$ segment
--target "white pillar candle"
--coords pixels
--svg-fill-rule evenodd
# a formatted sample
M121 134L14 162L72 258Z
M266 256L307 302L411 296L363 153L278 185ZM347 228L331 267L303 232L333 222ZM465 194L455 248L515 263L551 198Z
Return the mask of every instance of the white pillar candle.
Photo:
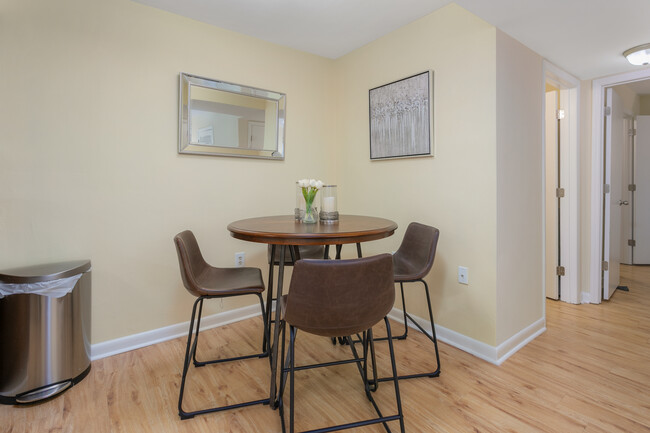
M322 211L327 212L334 212L337 210L336 203L336 197L324 197L322 201L323 201L322 206Z

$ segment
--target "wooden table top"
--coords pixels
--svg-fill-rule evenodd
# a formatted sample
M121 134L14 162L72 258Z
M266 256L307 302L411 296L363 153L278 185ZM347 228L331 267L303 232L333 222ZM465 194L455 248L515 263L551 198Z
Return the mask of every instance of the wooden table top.
M231 233L232 237L243 240L261 243L283 245L328 245L335 244L356 243L379 239L391 236L397 228L397 223L387 219L367 216L349 215L340 215L338 223L330 224L308 224L297 222L293 215L282 215L243 219L229 224L227 228Z

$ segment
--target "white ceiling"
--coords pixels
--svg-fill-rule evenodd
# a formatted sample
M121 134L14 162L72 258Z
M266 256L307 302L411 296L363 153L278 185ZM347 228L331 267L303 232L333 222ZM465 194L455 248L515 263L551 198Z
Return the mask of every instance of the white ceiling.
M338 58L451 2L450 0L134 0L139 2L227 29L307 52L330 58ZM634 70L622 56L622 52L631 47L650 42L650 0L456 0L457 4L494 25L558 66L581 79L589 79Z

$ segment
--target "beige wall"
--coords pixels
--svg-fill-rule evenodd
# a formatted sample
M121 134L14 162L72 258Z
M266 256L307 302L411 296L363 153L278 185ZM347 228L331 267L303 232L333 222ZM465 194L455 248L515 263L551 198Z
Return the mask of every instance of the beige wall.
M640 98L640 105L639 114L642 115L650 115L650 95L641 95Z
M400 225L396 235L382 242L373 242L364 247L368 253L396 250L409 221L417 221L437 227L441 233L435 264L427 280L430 285L436 323L493 346L496 338L496 108L495 28L455 5L450 5L337 60L338 116L337 132L339 152L337 175L341 197L340 208L347 212L383 215L396 221ZM434 75L434 157L377 161L369 161L368 89L430 69ZM409 311L426 318L426 305L420 288L409 289ZM460 264L469 268L469 286L457 283L457 268Z
M104 341L188 320L193 298L182 289L172 236L187 227L195 231L208 261L225 265L233 264L236 251L246 251L247 264L267 269L265 246L232 239L225 228L230 221L255 215L292 213L294 206L294 181L307 176L334 181L334 110L332 61L254 39L128 1L75 0L40 2L4 1L0 37L3 65L0 77L0 128L2 135L0 154L0 268L71 259L90 258L93 264L93 343ZM286 137L287 156L285 162L178 154L178 76L180 71L286 93L288 118ZM256 302L245 298L214 303L208 313Z
M542 190L542 159L543 155L542 134L543 78L541 57L501 31L496 31L496 64L497 160L496 164L497 184L497 271L496 344L500 344L521 330L544 317L543 305L542 230L543 199Z
M231 220L258 215L292 213L294 180L312 176L338 185L341 212L382 215L398 222L399 228L394 237L364 245L365 255L396 249L410 220L434 225L442 231L434 271L428 276L437 324L492 346L538 318L541 301L541 236L539 227L541 216L541 116L533 107L541 97L541 64L536 56L511 41L492 26L452 4L335 61L312 56L124 0L66 0L50 4L10 0L2 13L11 17L0 26L0 51L6 59L1 81L0 128L3 132L0 156L0 268L32 263L84 258L93 260L93 343L100 342L188 320L192 298L182 290L172 236L186 227L196 231L207 261L228 266L236 251L246 251L247 264L267 270L265 246L233 240L225 229ZM177 154L178 75L180 71L287 93L286 158L284 162ZM434 157L370 162L369 158L368 89L426 70L434 72ZM420 289L410 290L414 315L426 317ZM255 302L243 299L216 303L207 314ZM458 265L469 267L469 286L456 283ZM503 128L511 115L521 123L513 132ZM506 57L509 50L524 57L522 64ZM515 194L516 202L506 203L506 194ZM354 248L344 248L344 255L354 256ZM511 280L511 266L521 266ZM521 255L521 247L535 250Z
M630 116L634 116L640 114L640 96L628 87L626 85L614 86L613 89L619 96L622 104L622 110L624 114Z

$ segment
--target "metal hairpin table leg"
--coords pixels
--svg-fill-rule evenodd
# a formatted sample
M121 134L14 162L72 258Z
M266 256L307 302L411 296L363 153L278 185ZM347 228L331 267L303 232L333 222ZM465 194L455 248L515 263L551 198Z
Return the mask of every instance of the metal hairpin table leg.
M362 254L361 245L360 243L356 243L357 253L358 258L362 258ZM336 248L337 254L336 259L341 259L340 254L342 246L343 245L340 244L336 245L337 249ZM348 344L347 340L343 337L338 337L338 341L340 345L344 345ZM336 338L332 338L332 342L335 346L337 340Z
M273 290L273 285L274 269L276 246L275 244L271 244L271 259L269 262L269 273L267 289L266 312L266 317L267 327L269 330L269 336L271 335L271 331L270 333L272 317L271 314L272 310ZM267 340L266 335L263 340L263 351L267 350L267 343L270 348L271 342L267 342ZM270 356L269 358L270 362L272 360Z
M272 346L271 351L271 372L270 395L270 406L272 409L276 409L278 403L276 399L277 389L276 381L278 360L278 352L280 324L280 315L276 308L275 320L273 332L273 338L271 342ZM280 245L280 254L278 271L277 294L278 303L282 296L284 271L286 247L285 245Z

